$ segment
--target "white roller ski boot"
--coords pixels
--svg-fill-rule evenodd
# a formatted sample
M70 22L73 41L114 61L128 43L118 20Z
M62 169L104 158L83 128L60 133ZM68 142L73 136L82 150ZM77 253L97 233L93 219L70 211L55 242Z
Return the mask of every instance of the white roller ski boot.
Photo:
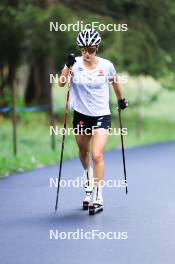
M103 211L103 202L102 191L102 187L99 183L99 185L94 186L93 195L92 205L89 206L89 215L94 215L94 214L99 212L102 211Z
M85 170L84 173L84 185L85 197L83 201L83 210L88 210L90 201L91 199L91 197L93 189L94 182L93 177L93 171L91 167L90 166L89 170Z

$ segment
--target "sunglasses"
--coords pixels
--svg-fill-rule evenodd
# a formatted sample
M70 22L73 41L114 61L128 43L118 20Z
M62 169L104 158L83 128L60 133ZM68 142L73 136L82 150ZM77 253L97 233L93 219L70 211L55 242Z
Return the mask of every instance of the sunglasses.
M95 47L83 47L79 49L82 51L80 52L84 53L89 52L87 53L92 54L98 49Z

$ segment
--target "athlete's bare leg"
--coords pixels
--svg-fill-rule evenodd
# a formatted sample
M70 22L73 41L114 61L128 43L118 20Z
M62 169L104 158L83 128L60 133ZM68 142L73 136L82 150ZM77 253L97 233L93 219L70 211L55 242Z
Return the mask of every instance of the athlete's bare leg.
M77 135L75 136L79 149L79 157L84 168L85 169L89 169L90 163L90 141L92 136L90 135Z
M92 151L93 169L94 179L96 184L98 184L100 180L103 180L104 176L104 163L103 154L105 145L107 141L108 135L108 130L103 128L99 128L94 130L94 134L92 137Z

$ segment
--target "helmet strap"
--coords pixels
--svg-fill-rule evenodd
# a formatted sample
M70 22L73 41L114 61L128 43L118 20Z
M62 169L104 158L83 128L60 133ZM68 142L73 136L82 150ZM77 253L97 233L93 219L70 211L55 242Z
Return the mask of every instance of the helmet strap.
M97 55L98 51L99 46L97 46L96 49L96 53Z

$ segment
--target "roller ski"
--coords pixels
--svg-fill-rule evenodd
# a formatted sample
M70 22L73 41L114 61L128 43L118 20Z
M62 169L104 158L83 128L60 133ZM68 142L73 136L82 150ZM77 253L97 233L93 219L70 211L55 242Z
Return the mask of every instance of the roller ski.
M99 188L99 186L95 186L94 188L93 197L93 201L92 205L89 206L89 215L93 215L102 211L103 211L103 202L102 193L102 189L101 185Z
M93 188L93 171L91 167L90 166L89 170L85 170L84 175L84 185L85 197L83 201L83 210L88 210L90 201L91 199Z

